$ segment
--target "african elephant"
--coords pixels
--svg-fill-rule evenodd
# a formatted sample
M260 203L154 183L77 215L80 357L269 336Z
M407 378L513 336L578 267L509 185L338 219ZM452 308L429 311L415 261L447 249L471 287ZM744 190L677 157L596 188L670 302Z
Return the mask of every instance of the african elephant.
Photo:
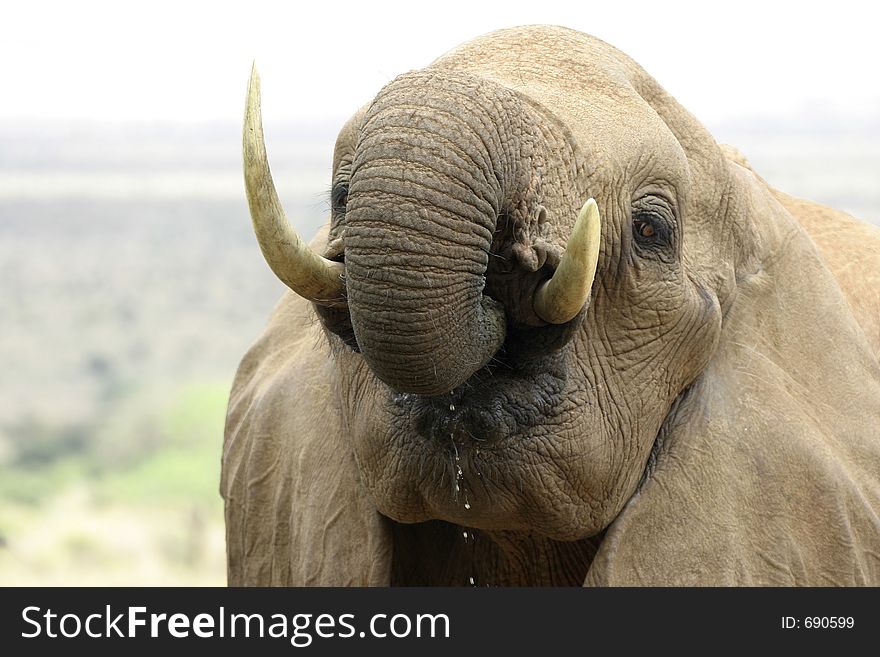
M400 75L352 117L340 132L333 157L331 222L309 247L288 226L269 173L259 111L259 79L252 74L244 133L245 180L255 233L272 271L291 288L240 365L229 402L222 467L227 529L228 579L231 585L879 585L880 576L880 232L833 210L771 190L733 149L719 146L702 126L630 58L595 38L559 27L523 27L491 33L454 49L423 70Z

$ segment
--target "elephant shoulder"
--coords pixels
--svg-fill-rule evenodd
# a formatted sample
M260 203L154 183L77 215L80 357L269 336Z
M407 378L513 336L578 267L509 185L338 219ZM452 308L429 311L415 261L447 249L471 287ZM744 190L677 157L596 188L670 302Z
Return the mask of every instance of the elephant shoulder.
M227 413L222 462L221 491L225 502L228 580L230 585L339 585L384 583L389 557L383 536L384 526L361 489L353 457L346 442L334 389L334 371L329 347L309 304L289 292L277 305L263 334L245 355L234 380ZM359 544L350 539L355 535L377 539Z
M820 253L840 288L857 323L866 336L875 356L880 361L880 228L855 218L843 212L815 202L795 197L775 189L759 176L743 154L733 146L720 144L721 152L728 161L749 171L759 185L767 189L804 230Z
M854 218L845 213L823 205L774 191L778 200L799 222L814 242L838 283L858 323L863 330L876 356L880 359L880 228Z
M720 143L719 148L726 159L755 173L754 170L744 154L738 149L732 145Z

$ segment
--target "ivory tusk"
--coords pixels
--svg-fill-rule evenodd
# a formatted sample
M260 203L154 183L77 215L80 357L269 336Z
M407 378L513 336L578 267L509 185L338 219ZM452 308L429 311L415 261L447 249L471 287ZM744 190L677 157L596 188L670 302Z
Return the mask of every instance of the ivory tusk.
M550 279L539 286L533 298L533 308L538 317L551 324L562 324L574 318L589 300L591 290L597 267L600 242L601 224L598 207L594 199L590 198L582 207L558 268Z
M344 265L324 258L312 251L290 225L284 213L270 171L264 142L260 104L260 79L254 64L249 81L243 132L243 156L246 193L255 234L265 259L274 273L282 282L299 295L315 303L323 305L345 304Z

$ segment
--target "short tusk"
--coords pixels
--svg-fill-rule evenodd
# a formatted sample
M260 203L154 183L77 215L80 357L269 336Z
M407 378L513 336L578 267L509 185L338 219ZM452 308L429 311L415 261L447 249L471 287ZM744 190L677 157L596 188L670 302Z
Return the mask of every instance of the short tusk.
M260 104L260 79L254 64L249 82L243 133L243 153L245 186L254 230L265 259L277 277L297 294L315 303L323 305L336 305L345 301L344 264L326 259L313 252L290 225L283 211L269 168L264 142Z
M581 210L558 268L551 279L541 284L535 293L533 300L534 311L541 319L551 324L562 324L571 320L579 313L589 299L598 261L601 223L598 208L594 199L590 198L584 205Z

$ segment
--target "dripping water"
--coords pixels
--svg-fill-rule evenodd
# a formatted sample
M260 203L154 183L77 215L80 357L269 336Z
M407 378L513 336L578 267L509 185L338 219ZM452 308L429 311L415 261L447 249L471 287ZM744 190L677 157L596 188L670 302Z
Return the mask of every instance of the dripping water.
M457 502L459 491L463 492L464 504L465 510L469 510L471 506L468 498L467 491L463 483L463 471L461 464L460 456L455 441L454 436L450 433L450 439L452 444L454 455L455 478L454 487L454 498ZM451 404L450 408L454 408Z
M476 536L472 531L470 533L465 527L461 534L465 544L469 549L470 570L473 571L475 542ZM468 585L472 587L477 587L475 574L468 575Z

